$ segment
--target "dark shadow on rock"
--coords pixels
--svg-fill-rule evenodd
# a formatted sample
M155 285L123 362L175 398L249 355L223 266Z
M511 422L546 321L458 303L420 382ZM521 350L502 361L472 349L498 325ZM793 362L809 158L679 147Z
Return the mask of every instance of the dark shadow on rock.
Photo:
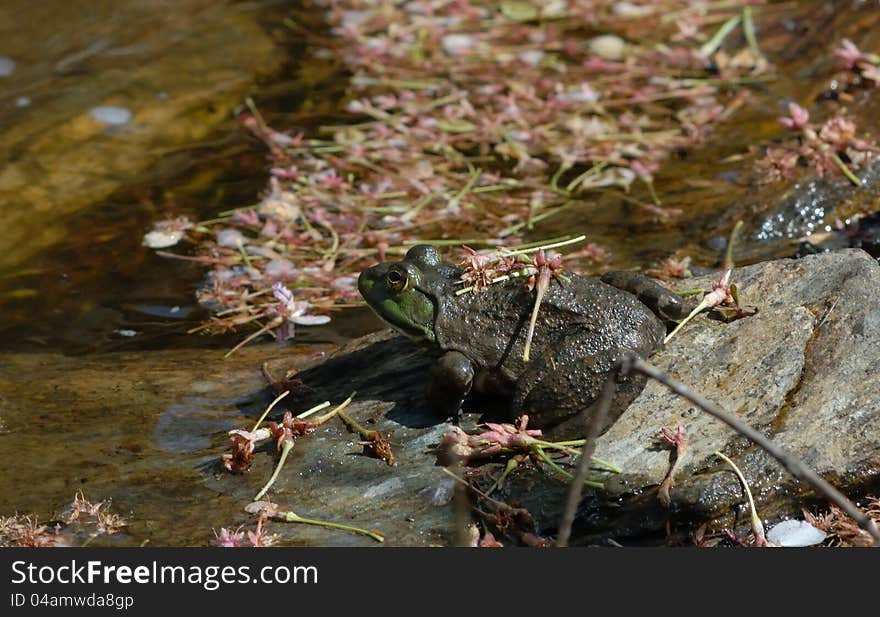
M387 418L410 428L424 428L443 422L431 409L425 397L425 385L432 358L430 353L407 339L388 331L381 331L358 339L340 348L327 357L298 371L293 378L302 381L302 387L295 392L294 406L301 410L326 400L339 403L354 392L358 401L375 401L385 407ZM286 368L281 362L271 363L269 369L276 379L284 375Z

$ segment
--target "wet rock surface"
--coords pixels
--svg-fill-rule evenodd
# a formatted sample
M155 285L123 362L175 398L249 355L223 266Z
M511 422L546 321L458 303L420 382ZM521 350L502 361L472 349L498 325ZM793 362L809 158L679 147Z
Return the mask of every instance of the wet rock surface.
M874 259L859 250L846 250L797 260L781 260L734 270L742 301L761 307L756 315L728 324L703 316L684 329L666 348L652 357L651 362L758 429L849 494L858 495L877 490L880 465L880 379L875 370L880 340L880 267ZM587 538L610 534L619 538L662 530L667 522L687 524L714 521L717 526L742 528L747 524L743 496L735 475L712 452L722 451L740 466L754 494L760 516L770 521L799 514L801 508L822 502L812 491L791 477L774 459L718 421L656 383L651 383L597 445L597 455L622 467L625 473L606 477L606 493L595 493L585 503L579 531ZM689 435L689 449L674 489L670 510L660 505L656 490L668 470L671 450L656 441L657 430L680 421ZM688 281L688 287L706 285L710 279Z
M0 359L0 447L27 462L18 472L0 477L0 494L12 495L16 485L34 487L14 505L18 511L36 510L44 521L53 514L42 510L48 502L61 507L81 488L91 500L114 498L114 509L132 521L123 534L106 541L117 544L196 545L212 542L212 530L253 521L243 510L269 477L276 461L273 443L258 448L250 471L236 475L220 470L228 429L249 428L273 395L260 372L262 361L277 378L294 368L304 385L290 405L296 412L324 399L336 404L357 390L349 414L367 427L392 434L397 466L363 454L360 438L335 418L297 443L268 499L303 516L379 530L391 545L449 545L453 540L453 483L438 467L433 449L450 425L432 416L422 393L430 358L404 338L380 331L317 358L314 347L284 352L273 346L253 346L224 361L221 352L198 350L104 354L80 359L48 354L8 354ZM701 315L650 361L770 436L850 495L877 491L880 454L880 379L875 370L880 340L880 264L860 250L847 250L795 260L781 260L735 270L742 301L760 306L758 314L729 324ZM681 528L712 520L719 528L744 526L743 497L735 476L712 453L719 449L738 463L750 483L762 517L771 522L822 502L809 488L799 485L770 457L719 422L651 382L636 401L599 441L597 455L623 468L622 475L596 471L607 489L586 494L575 529L574 543L591 543L607 537L626 543L663 530L668 521ZM545 535L554 534L568 484L533 468L513 473L502 497L528 507ZM657 499L657 487L667 471L671 452L654 439L659 428L683 423L691 444L667 510ZM301 525L269 523L280 544L369 546L377 543L362 536ZM472 428L481 416L468 412L461 422ZM63 440L66 448L45 447L46 440ZM709 279L683 281L686 287L708 284Z

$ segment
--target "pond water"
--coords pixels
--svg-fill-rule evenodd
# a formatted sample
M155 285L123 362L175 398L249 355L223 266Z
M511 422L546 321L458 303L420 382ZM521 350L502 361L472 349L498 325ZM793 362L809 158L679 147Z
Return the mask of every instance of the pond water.
M0 255L0 447L19 462L0 478L0 515L33 512L50 521L79 489L94 501L113 497L114 509L132 521L124 533L95 540L107 544L208 544L212 529L242 521L240 503L214 486L204 468L222 451L225 432L257 414L268 399L258 369L261 360L283 354L305 357L379 328L379 322L366 309L349 309L326 326L299 329L294 344L256 343L226 362L222 354L241 339L241 333L207 337L186 333L209 316L194 298L204 272L192 263L161 258L141 243L154 220L185 214L196 220L257 201L268 180L265 150L234 118L248 95L254 97L270 124L283 129L314 126L335 119L347 77L330 63L305 54L305 44L282 22L287 15L320 29L322 10L274 0L252 2L116 0L93 1L86 12L63 0L10 0L0 6L0 211L5 222ZM688 213L667 221L626 207L619 199L598 200L536 229L534 238L550 237L587 223L592 240L611 250L615 268L647 267L673 254L691 256L697 266L716 266L733 221L746 220L740 246L742 262L792 255L799 237L871 206L876 190L859 191L839 182L767 189L756 197L746 178L751 163L729 159L777 130L776 121L788 100L811 101L827 88L827 49L811 54L809 44L872 31L877 13L856 9L814 17L793 11L762 35L763 50L778 64L777 78L755 89L754 99L698 151L684 154L660 172L655 186L664 203ZM877 117L877 98L860 97L854 110L863 118Z

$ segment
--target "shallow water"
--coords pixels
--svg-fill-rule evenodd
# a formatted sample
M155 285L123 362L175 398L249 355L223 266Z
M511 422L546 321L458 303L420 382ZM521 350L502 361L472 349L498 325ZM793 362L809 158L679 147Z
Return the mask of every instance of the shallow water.
M12 1L0 8L0 154L0 214L7 221L0 247L0 447L21 463L0 478L0 515L31 512L50 520L81 488L91 500L114 498L114 509L132 520L127 532L95 543L208 544L212 529L243 521L240 501L217 487L211 468L224 444L224 432L250 421L268 400L258 368L261 360L282 354L305 356L379 328L379 322L365 309L346 310L326 327L300 328L295 345L254 344L227 362L221 357L242 335L208 337L185 334L207 316L193 296L203 274L195 264L158 257L140 241L155 219L186 213L196 220L255 201L267 182L264 151L232 117L246 96L253 95L270 123L281 127L312 126L332 119L345 78L314 58L304 62L302 43L280 24L294 3L269 1L246 3L189 0L159 5L148 0L92 2L87 13L62 0ZM656 187L665 204L686 214L663 221L613 196L602 197L533 231L536 239L587 226L591 240L611 249L614 267L645 267L674 253L693 256L695 264L709 267L718 262L725 235L737 218L747 220L740 247L743 262L791 255L793 240L873 203L877 190L858 191L840 183L811 202L812 190L767 189L756 196L745 181L748 162L720 162L768 134L776 134L775 121L788 97L809 103L825 86L807 78L827 65L824 56L786 49L795 31L806 41L836 41L840 32L866 32L877 15L855 9L824 17L820 28L803 33L810 16L794 16L792 26L762 33L763 48L778 64L781 78L755 90L756 101L701 149L669 164L658 177ZM864 118L876 117L878 102L863 96L854 108ZM311 534L311 542L348 542ZM298 15L299 21L317 20L315 13Z

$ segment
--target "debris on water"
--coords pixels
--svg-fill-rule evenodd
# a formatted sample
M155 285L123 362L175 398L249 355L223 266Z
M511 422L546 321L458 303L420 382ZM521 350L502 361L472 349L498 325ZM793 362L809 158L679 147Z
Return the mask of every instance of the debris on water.
M15 101L16 107L21 108L25 108L31 105L32 101L29 97L25 96L19 96Z
M784 547L802 547L811 546L819 544L825 540L827 536L825 532L802 520L796 520L792 519L783 521L773 526L767 533L767 539L772 543Z
M682 217L682 210L661 207L652 184L670 155L698 145L742 104L750 84L768 77L769 65L720 59L736 52L733 41L707 55L700 45L720 23L742 13L740 1L699 10L680 0L663 0L664 9L683 13L676 24L645 14L626 17L626 36L607 33L621 31L621 15L571 0L547 3L503 2L496 11L441 2L409 3L391 18L382 1L335 2L327 14L334 40L325 48L351 75L350 98L341 104L349 115L306 134L272 129L251 99L239 120L267 146L272 176L260 203L223 212L194 226L189 234L197 253L177 255L212 268L197 297L216 315L199 330L224 333L247 325L261 334L272 332L272 284L285 281L314 315L361 304L353 278L378 260L405 253L411 241L438 238L445 246L462 237L489 247L520 243L538 222L568 211L575 202L641 184L650 191L647 208L659 218ZM686 20L691 36L682 38L679 25ZM585 45L585 27L598 34Z
M131 120L133 116L132 112L128 109L124 107L111 105L105 105L92 108L89 113L92 118L100 123L112 126L122 126L128 124Z
M185 217L179 217L169 220L159 221L154 224L153 230L145 234L142 245L155 249L167 248L175 245L183 238L185 231L193 227L193 224Z

